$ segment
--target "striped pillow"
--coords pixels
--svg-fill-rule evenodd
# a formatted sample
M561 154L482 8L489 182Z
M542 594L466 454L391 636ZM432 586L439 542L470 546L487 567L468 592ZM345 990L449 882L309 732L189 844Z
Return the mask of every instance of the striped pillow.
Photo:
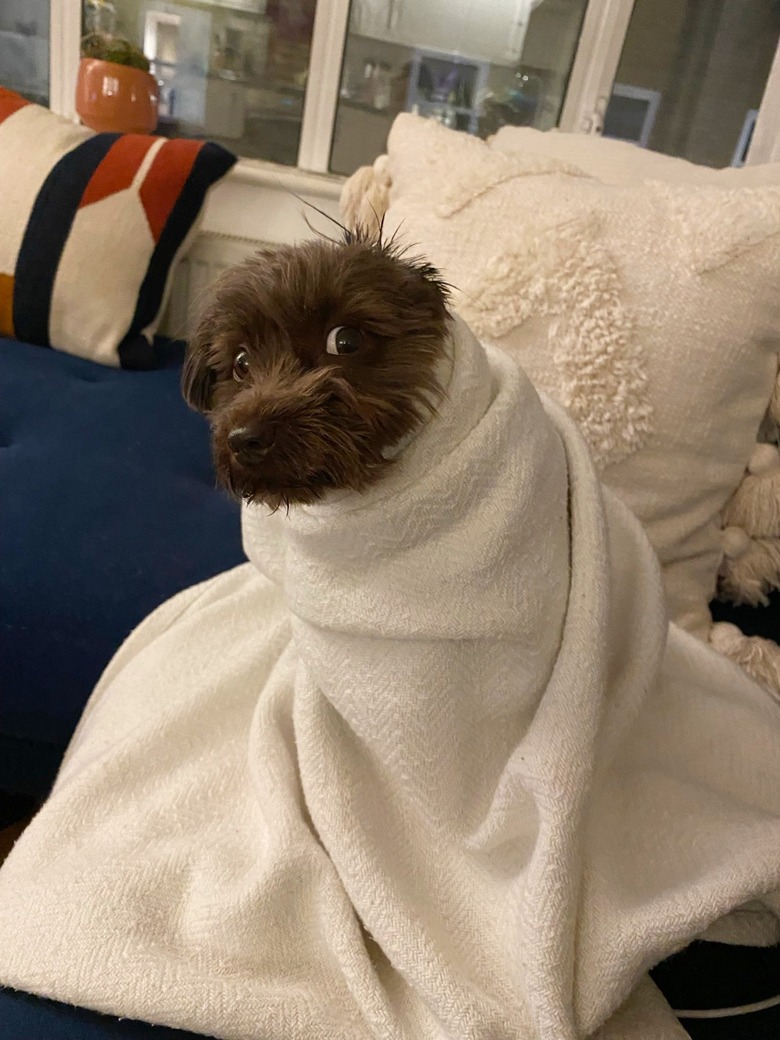
M215 144L132 134L96 133L65 120L7 90L0 89L0 335L50 347L109 365L130 368L154 367L155 357L152 344L174 268L195 233L208 189L231 169L237 157Z

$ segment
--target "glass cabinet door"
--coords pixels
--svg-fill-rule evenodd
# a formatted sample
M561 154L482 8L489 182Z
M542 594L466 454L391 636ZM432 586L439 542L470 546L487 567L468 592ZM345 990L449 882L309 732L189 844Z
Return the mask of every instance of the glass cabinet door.
M352 0L330 165L334 172L349 174L384 151L389 126L400 111L414 111L452 127L486 137L505 125L526 125L547 129L557 125L588 0Z
M0 0L0 85L15 91L36 102L46 105L49 101L49 0Z
M114 24L115 31L143 48L161 88L159 133L170 136L207 137L242 155L294 166L297 159L316 0L212 0L208 2L155 0L94 0L85 7L99 9L99 17Z

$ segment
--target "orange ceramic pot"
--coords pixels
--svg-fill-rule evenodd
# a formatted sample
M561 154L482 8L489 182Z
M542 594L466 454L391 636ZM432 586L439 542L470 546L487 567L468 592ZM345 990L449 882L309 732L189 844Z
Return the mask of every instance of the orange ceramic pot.
M84 124L99 132L151 133L157 128L159 92L158 84L152 75L139 69L93 58L84 58L80 61L76 92L76 111Z

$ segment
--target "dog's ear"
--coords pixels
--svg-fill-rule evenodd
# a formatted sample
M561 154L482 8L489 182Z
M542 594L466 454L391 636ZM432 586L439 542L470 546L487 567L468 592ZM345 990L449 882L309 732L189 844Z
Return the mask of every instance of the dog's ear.
M202 413L207 413L211 407L211 402L216 376L214 369L208 363L208 351L206 346L196 334L188 345L183 368L181 385L184 398L190 407Z

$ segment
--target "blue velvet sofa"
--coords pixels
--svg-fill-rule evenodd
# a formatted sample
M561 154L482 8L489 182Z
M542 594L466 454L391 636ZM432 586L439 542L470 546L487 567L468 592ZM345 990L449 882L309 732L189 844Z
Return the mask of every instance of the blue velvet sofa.
M0 338L0 827L45 798L89 693L117 647L146 614L177 591L242 562L238 506L214 486L207 424L184 404L179 387L183 344L159 342L161 367L152 371L120 371L40 347ZM102 1016L8 990L0 990L0 1036L7 1040L107 1040L111 1038L173 1040L190 1034Z
M14 805L33 806L45 797L88 695L118 645L147 613L178 590L242 562L238 507L214 486L206 423L184 405L179 388L182 344L160 344L161 368L150 372L119 371L36 346L0 339L0 800L0 827L11 821ZM655 970L656 980L676 1008L703 1009L770 1002L780 989L780 950L748 951L713 944L696 944ZM10 1040L180 1040L193 1034L105 1016L0 988L0 1037ZM780 1036L780 997L777 1004L734 1018L691 1018L683 1021L694 1040L768 1040ZM737 621L747 631L770 636L778 633L777 611L736 611L718 607L719 617Z
M178 385L183 345L174 343L161 344L162 368L139 372L118 370L36 346L0 339L0 692L0 789L38 799L45 797L89 693L118 645L147 613L177 591L242 561L238 507L214 486L206 423L184 405Z
M46 795L89 693L121 641L155 607L181 589L243 561L237 505L214 486L206 422L184 405L179 388L183 344L160 343L161 368L151 371L118 370L36 346L0 338L0 790L40 799ZM776 604L764 610L713 605L719 619L735 621L746 632L774 638L780 631Z

